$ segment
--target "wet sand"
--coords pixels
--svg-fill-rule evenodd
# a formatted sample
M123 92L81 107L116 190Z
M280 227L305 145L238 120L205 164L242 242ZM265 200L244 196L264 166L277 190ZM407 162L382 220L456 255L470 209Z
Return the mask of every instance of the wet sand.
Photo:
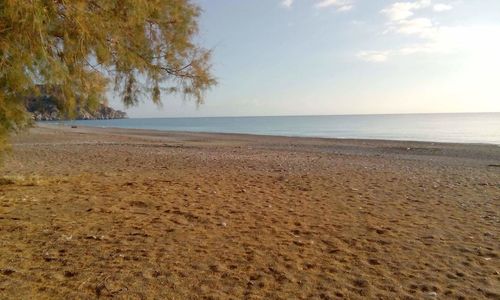
M97 298L140 299L500 299L500 147L493 145L477 145L274 137L226 134L180 133L133 130L43 126L13 138L14 151L3 166L0 187L0 299L92 299Z

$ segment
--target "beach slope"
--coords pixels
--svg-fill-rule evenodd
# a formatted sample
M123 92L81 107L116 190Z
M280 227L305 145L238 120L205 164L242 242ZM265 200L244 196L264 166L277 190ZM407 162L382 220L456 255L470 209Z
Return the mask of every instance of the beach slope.
M244 135L188 133L54 126L42 126L13 138L14 152L7 159L0 181L0 299L82 299L115 297L119 299L396 299L439 299L500 299L499 223L500 219L500 147L493 145L476 145L273 137Z

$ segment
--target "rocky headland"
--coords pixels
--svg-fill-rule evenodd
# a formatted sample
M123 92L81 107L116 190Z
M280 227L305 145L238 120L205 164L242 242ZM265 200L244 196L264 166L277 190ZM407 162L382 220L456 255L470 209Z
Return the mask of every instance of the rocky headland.
M28 100L26 104L27 109L32 115L33 120L38 121L54 121L70 119L58 106L55 98L50 96L43 96L34 98ZM106 105L101 103L95 110L93 109L82 107L77 107L74 119L81 120L113 119L120 119L127 118L127 114L122 111L114 109Z

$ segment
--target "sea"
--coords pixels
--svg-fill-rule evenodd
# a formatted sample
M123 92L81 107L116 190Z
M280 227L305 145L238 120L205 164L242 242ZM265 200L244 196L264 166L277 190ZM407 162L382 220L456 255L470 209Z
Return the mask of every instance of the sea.
M405 114L349 115L295 116L222 117L164 118L136 118L109 120L83 120L67 121L62 124L92 126L110 128L123 128L146 129L169 131L232 133L285 136L335 138L344 139L370 139L415 141L494 144L500 145L500 113L454 113L452 114Z

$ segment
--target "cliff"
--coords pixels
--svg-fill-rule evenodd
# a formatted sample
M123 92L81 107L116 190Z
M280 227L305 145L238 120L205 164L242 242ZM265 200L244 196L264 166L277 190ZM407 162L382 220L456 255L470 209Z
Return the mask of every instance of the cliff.
M26 102L26 107L28 112L32 113L33 119L36 121L52 121L68 119L61 111L58 107L57 102L54 97L48 96L43 96L30 99ZM78 107L75 119L80 120L112 119L120 119L127 118L126 113L112 108L101 103L96 110L90 110L86 108Z

